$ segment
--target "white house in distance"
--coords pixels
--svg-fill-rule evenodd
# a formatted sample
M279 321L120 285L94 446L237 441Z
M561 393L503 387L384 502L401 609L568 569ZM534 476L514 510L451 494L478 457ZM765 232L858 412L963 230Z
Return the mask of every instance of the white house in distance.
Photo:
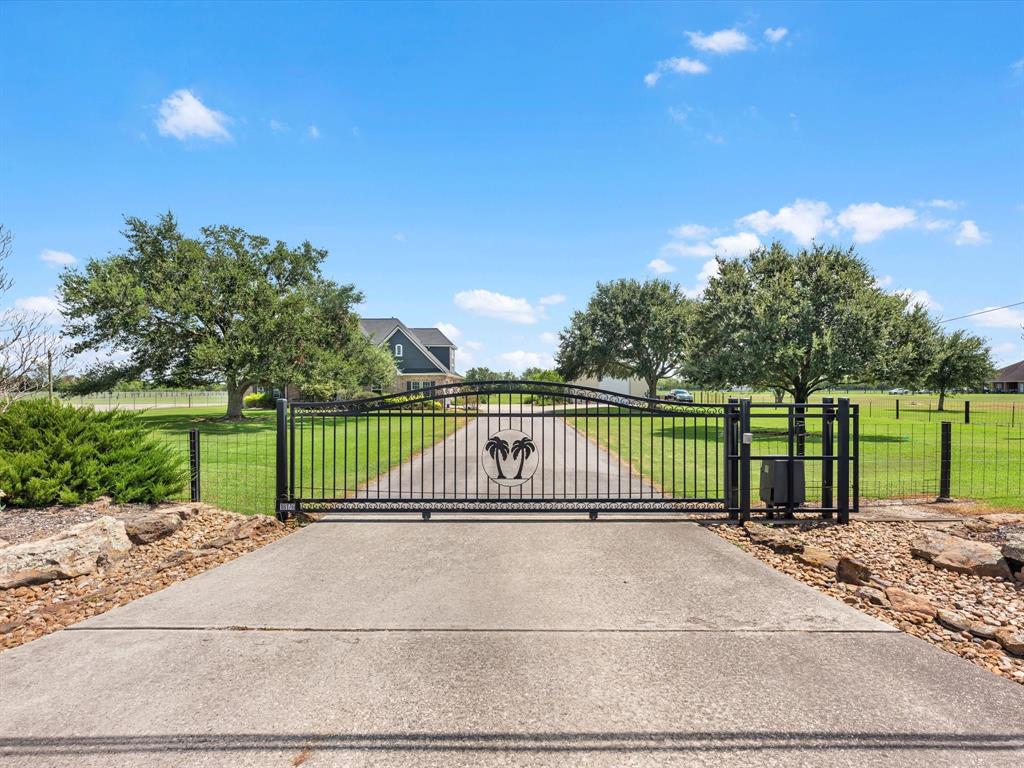
M571 383L576 385L609 391L618 394L640 397L647 397L647 384L639 378L604 378L588 377L575 380Z
M398 372L392 392L414 391L439 385L461 382L464 378L457 373L454 366L456 345L436 327L408 327L397 318L360 318L360 328L373 343L389 349L393 356Z

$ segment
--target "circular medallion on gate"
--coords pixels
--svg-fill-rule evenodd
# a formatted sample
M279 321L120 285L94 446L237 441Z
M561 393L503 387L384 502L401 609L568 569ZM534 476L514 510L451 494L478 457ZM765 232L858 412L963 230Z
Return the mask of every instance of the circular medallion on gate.
M481 451L481 464L488 477L500 485L510 487L521 485L531 478L539 466L539 451L531 436L521 431L513 429L504 429L489 436Z

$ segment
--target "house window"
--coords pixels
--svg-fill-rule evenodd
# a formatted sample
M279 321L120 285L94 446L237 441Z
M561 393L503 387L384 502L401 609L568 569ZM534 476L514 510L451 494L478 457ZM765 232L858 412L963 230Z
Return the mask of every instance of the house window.
M401 359L403 356L403 345L397 342L394 346L394 354L396 358Z
M421 382L417 380L407 382L407 391L417 391L421 389Z

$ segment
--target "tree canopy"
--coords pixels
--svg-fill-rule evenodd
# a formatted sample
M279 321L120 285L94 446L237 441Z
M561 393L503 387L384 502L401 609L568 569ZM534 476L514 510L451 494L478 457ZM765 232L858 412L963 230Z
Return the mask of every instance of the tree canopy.
M939 332L932 365L924 378L924 386L939 392L938 410L944 410L945 395L953 389L981 389L990 378L994 368L990 350L984 339L961 330L948 333Z
M803 403L816 391L851 377L859 380L909 384L920 380L929 371L934 353L934 324L923 307L911 304L906 297L883 292L865 262L852 250L817 244L792 254L777 242L736 260L719 260L719 272L709 282L696 313L693 327L689 371L694 379L708 386L724 386L739 383L781 390Z
M646 382L650 398L656 396L658 379L676 374L683 366L695 304L678 286L657 278L642 282L632 279L621 279L606 283L599 283L585 310L573 313L569 327L560 334L560 347L557 354L558 373L568 380L584 376L611 377L638 377Z
M353 307L363 298L353 285L330 282L319 269L327 254L306 241L296 248L229 226L203 227L196 239L183 236L172 214L168 213L152 223L133 217L126 218L127 250L104 259L91 259L82 270L68 269L61 275L59 288L65 321L65 333L75 339L74 351L107 350L127 356L123 362L98 366L86 378L100 389L120 379L145 377L156 382L185 386L223 382L228 388L228 417L240 417L244 390L256 384L296 384L307 393L320 396L390 383L395 371L389 356L372 346L360 331Z

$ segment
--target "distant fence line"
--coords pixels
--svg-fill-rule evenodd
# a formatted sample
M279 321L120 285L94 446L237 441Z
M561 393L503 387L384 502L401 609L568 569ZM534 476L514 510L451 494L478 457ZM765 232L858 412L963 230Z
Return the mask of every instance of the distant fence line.
M70 395L54 393L63 402L79 406L94 405L105 405L109 407L124 405L135 407L147 405L166 407L194 407L223 404L227 402L227 391L183 390L142 390L140 391L119 391L96 393L85 395ZM45 393L37 393L36 396L45 396Z

